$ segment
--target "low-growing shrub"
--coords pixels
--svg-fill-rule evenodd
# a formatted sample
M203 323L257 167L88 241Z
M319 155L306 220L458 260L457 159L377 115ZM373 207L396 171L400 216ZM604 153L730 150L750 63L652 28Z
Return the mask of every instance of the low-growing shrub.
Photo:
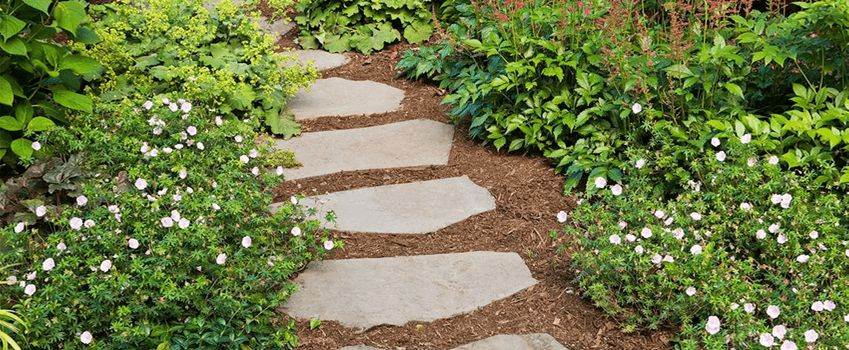
M572 213L564 231L579 238L580 243L572 258L579 271L578 281L593 301L606 311L624 316L629 329L642 326L658 328L670 323L679 324L678 347L689 349L713 349L779 347L783 349L812 348L841 348L849 344L849 305L846 298L849 288L849 233L846 229L847 207L840 195L809 188L815 174L800 175L781 168L777 156L759 157L753 144L740 144L735 137L696 157L689 166L698 176L677 185L685 190L665 201L656 180L673 160L666 152L634 153L622 183L606 182L603 177L591 180L598 192L587 197Z
M220 1L212 11L207 11L200 0L174 1L162 0L122 1L92 7L92 13L97 19L94 29L103 39L103 43L84 49L87 54L101 59L106 68L107 81L99 86L99 92L106 101L121 99L128 95L141 97L173 91L182 91L187 99L213 107L222 114L236 113L259 117L272 132L288 136L299 132L298 124L285 116L285 101L301 88L309 85L318 74L312 69L291 63L292 57L276 52L276 40L258 29L256 13L249 12L229 1Z
M341 52L355 50L366 54L381 50L388 44L403 40L414 44L426 41L433 32L432 16L429 8L430 0L299 0L295 6L297 14L296 21L301 29L300 44L306 48L316 48L321 47L332 52Z
M62 35L67 39L87 43L97 42L97 37L87 25L86 3L79 1L35 1L13 0L0 4L0 76L0 171L12 173L20 169L17 165L29 166L37 158L47 157L54 152L48 133L58 125L68 122L67 110L91 112L92 103L89 97L79 93L84 84L100 74L101 66L92 58L72 53L67 47L56 42L57 36Z
M254 349L287 348L297 344L292 324L275 324L276 309L293 289L289 277L323 252L317 241L325 237L307 209L287 201L274 216L267 213L272 197L263 189L276 184L280 177L262 167L270 145L254 143L260 126L256 118L244 120L216 117L215 107L182 100L179 94L158 95L149 101L126 100L99 103L95 114L82 116L69 131L83 139L88 160L85 167L95 174L70 195L71 205L31 202L30 214L0 231L0 266L11 266L6 272L11 286L0 288L0 299L11 304L31 323L25 341L30 349L81 348L83 343L99 349L139 348L210 349L249 347Z

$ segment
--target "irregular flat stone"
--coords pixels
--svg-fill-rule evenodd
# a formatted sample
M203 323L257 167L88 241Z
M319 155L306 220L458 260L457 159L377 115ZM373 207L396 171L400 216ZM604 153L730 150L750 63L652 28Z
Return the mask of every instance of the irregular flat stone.
M330 260L311 263L306 270L295 279L300 288L291 297L283 309L288 315L302 319L314 318L337 321L346 326L364 329L380 325L402 325L412 321L427 322L473 311L488 304L516 293L537 283L520 256L515 253L487 252L470 252L450 254L360 259Z
M348 63L350 59L346 55L333 53L321 50L295 50L291 52L302 64L306 65L312 63L315 68L319 71L324 71L343 66Z
M280 19L270 22L266 17L262 17L258 20L261 30L262 30L276 39L285 35L297 26L294 23L287 19Z
M305 198L302 203L317 210L320 218L332 210L336 216L335 229L350 232L385 233L394 234L423 234L433 232L466 219L474 215L495 209L495 200L488 190L475 184L467 176L374 187L338 192Z
M498 335L455 348L455 350L568 350L550 335L541 333L536 334L514 335Z
M297 179L346 171L433 165L444 165L448 163L453 137L453 126L431 120L419 119L372 127L309 133L303 134L299 137L275 142L277 148L293 151L304 166L298 168L286 169L283 174L286 179Z
M334 116L350 116L367 115L390 112L399 109L404 96L403 91L385 84L369 81L353 81L335 77L316 81L312 86L297 93L289 102L289 108L296 120L302 120Z

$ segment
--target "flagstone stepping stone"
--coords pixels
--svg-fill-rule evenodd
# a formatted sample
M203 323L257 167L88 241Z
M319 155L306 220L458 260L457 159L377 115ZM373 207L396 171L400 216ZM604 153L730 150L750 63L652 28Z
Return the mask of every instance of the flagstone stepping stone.
M400 234L423 234L433 232L466 219L474 215L495 209L495 200L488 190L475 184L467 176L358 189L304 198L302 203L309 207L316 208L321 219L332 210L336 216L335 229L342 231L356 232ZM271 206L273 212L280 204Z
M291 52L303 65L311 63L319 71L324 71L340 67L348 63L350 60L347 55L342 54L332 53L321 50L295 50Z
M536 334L514 335L513 334L503 335L498 335L455 348L453 350L568 350L554 338L550 335L542 333ZM339 350L381 350L381 349L369 346L360 345L348 346Z
M297 120L303 120L334 116L357 116L391 112L399 109L404 98L404 91L388 85L371 81L355 81L335 77L317 80L312 86L297 93L289 102L289 110Z
M276 148L293 151L304 166L298 168L286 169L283 174L286 179L297 179L346 171L433 165L444 165L448 163L453 137L453 127L447 124L425 119L413 120L365 128L306 133L296 138L276 142Z
M288 315L302 319L317 319L337 321L344 326L365 329L380 325L402 325L412 321L427 322L473 311L488 304L516 293L537 283L520 256L515 253L493 252L468 252L451 254L336 260L330 260L311 263L295 280L300 289L293 294L283 309Z

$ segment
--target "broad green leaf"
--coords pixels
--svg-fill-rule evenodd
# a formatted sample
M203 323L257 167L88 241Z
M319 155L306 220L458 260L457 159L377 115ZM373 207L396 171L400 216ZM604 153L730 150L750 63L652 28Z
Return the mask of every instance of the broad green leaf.
M17 34L26 26L25 22L13 16L9 15L0 15L0 35L2 35L4 40L7 40L13 36Z
M85 10L85 5L81 2L70 0L72 1L61 1L56 4L53 10L53 14L59 27L65 29L71 33L75 33L80 25L88 20Z
M0 129L11 131L20 131L23 129L23 125L16 119L10 116L2 116L0 119Z
M20 138L13 141L10 146L12 151L16 154L22 159L27 159L31 158L34 150L32 148L32 141L22 138Z
M36 9L41 11L46 14L49 14L49 7L52 2L52 0L23 0L24 3Z
M99 62L91 58L79 55L70 55L62 58L59 68L60 70L67 69L85 77L92 77L101 73L102 67Z
M682 64L679 64L668 67L665 70L668 74L676 78L680 79L689 77L694 76L694 73L686 66Z
M433 26L429 22L423 21L415 21L404 29L404 37L409 43L415 44L423 42L429 39L433 32Z
M742 99L745 99L742 88L738 85L734 83L728 82L729 83L725 83L725 87L728 91Z
M33 132L40 132L49 130L55 127L55 123L51 120L47 118L43 117L36 117L31 120L27 126L27 130Z
M14 96L12 86L8 80L4 77L0 76L0 103L11 106L14 99Z
M13 55L23 56L27 56L27 48L25 43L19 38L15 37L4 42L0 42L0 48L6 52Z
M53 92L53 98L58 104L71 109L90 113L93 109L93 101L87 96L66 90L57 90Z

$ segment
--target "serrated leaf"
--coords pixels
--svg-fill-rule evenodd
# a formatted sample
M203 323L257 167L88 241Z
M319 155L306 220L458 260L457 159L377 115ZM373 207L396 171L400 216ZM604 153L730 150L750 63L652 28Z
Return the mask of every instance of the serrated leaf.
M93 108L93 101L87 96L66 90L55 90L53 93L53 99L60 105L74 110L92 113Z
M404 28L404 37L409 43L415 44L423 42L429 39L433 32L433 26L429 22L421 21L416 21Z

